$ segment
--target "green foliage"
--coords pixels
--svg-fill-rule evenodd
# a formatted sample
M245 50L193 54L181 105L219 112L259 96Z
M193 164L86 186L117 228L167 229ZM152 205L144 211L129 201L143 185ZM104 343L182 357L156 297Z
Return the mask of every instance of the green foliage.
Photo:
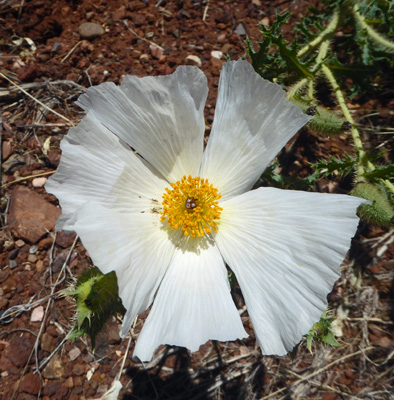
M294 30L295 35L291 43L284 39L281 30L290 17L289 13L278 15L270 29L261 24L262 39L256 52L249 40L246 44L246 50L256 72L265 78L279 83L285 86L292 84L287 97L307 114L314 116L307 126L311 130L320 135L332 135L346 132L350 134L355 148L355 157L345 153L341 160L330 156L328 161L322 160L311 165L316 171L307 178L281 176L277 170L278 163L272 164L261 177L273 186L294 188L313 187L318 179L333 175L340 176L353 175L356 187L351 193L369 200L372 204L365 204L360 207L359 214L364 220L380 225L389 225L393 219L394 187L392 180L394 173L394 165L382 165L382 155L372 156L365 152L359 131L346 102L346 95L350 97L375 94L386 82L390 82L394 60L394 43L389 38L394 35L394 0L384 1L323 0L324 8L310 8ZM315 88L322 78L326 80L342 112L343 116L320 105ZM342 85L341 80L349 82L351 77L351 84Z
M394 210L393 205L390 201L384 189L370 183L358 183L352 191L351 194L357 197L360 197L370 201L372 204L364 204L359 207L358 212L361 218L371 223L382 226L388 226L392 224L394 220Z
M252 64L257 73L267 79L272 80L282 78L293 72L295 76L293 80L297 78L308 77L314 76L309 70L314 60L312 59L305 63L299 60L297 56L297 51L299 47L296 40L290 44L284 39L280 29L283 24L288 20L290 13L286 13L278 16L269 30L261 23L260 28L263 35L263 41L258 43L259 49L256 53L252 44L248 38L246 42L246 50L252 61ZM277 48L278 52L274 53L270 51L272 46Z
M357 165L357 159L352 157L345 152L344 159L338 159L332 156L331 155L329 160L321 160L315 163L310 164L316 170L313 174L307 178L309 184L311 185L315 183L317 179L324 178L329 176L333 174L337 174L339 176L344 176L349 175L353 173Z
M311 102L309 102L304 99L295 96L290 98L290 102L291 101L305 112L308 114L313 115L313 119L310 120L307 125L309 129L318 134L327 135L334 135L343 133L349 128L346 123L346 119L342 116L341 116L336 112L320 106L311 106Z
M340 345L335 338L331 325L334 319L331 317L327 316L327 313L324 313L320 319L321 320L313 325L313 326L305 337L307 349L312 353L312 345L314 342L323 343L327 344L333 347L339 347Z
M98 268L93 267L81 275L72 290L67 291L63 294L73 297L75 299L77 308L77 321L72 331L67 339L74 339L87 333L91 339L93 349L95 346L95 339L97 335L103 328L105 324L111 316L115 316L118 313L124 315L126 311L118 295L117 277L114 271L107 274L102 274Z

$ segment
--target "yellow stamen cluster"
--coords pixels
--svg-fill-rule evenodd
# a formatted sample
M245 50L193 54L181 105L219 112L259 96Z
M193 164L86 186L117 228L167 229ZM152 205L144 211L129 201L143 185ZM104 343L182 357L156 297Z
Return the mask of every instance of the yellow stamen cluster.
M219 220L222 209L218 204L221 194L209 183L207 179L202 179L198 177L193 178L190 174L188 177L184 176L181 180L171 184L171 188L166 188L166 192L163 195L163 210L161 214L161 221L167 221L170 226L175 229L181 228L182 233L191 237L201 237L214 231L217 232L217 221Z

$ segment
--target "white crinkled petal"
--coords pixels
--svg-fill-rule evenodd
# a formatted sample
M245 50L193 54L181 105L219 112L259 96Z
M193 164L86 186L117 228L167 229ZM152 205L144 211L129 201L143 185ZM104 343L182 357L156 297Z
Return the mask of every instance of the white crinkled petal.
M94 201L106 207L115 209L121 212L149 212L161 202L161 197L168 184L165 180L155 175L155 170L139 157L124 143L100 123L92 113L88 113L78 126L70 130L61 143L62 155L61 162L55 175L49 179L46 185L46 190L57 196L62 207L62 214L58 221L57 228L70 230L77 210L85 204Z
M365 201L359 198L342 195L288 191L271 188L259 188L221 203L223 210L218 231L215 240L222 255L227 263L234 272L240 285L256 335L263 354L283 355L294 347L320 317L327 305L327 295L340 275L340 266L350 246L351 239L355 234L359 220L356 214L357 207Z
M310 118L285 98L285 93L279 85L271 83L259 76L248 62L241 60L224 64L220 77L218 97L212 129L207 147L204 153L201 171L201 176L208 179L218 189L224 200L251 189L269 163L296 132L307 123Z
M160 220L160 215L156 213L145 213L141 214L123 213L105 207L92 201L86 204L78 211L73 224L71 228L77 232L94 263L104 274L114 270L117 276L120 296L127 312L124 318L121 333L122 338L126 335L136 315L146 310L150 305L170 262L179 238L177 231L164 228Z
M99 119L101 123L130 145L140 154L167 179L171 182L177 181L184 175L198 175L202 157L205 126L203 111L208 91L205 75L196 67L180 66L173 74L164 76L139 78L135 76L126 76L120 87L112 83L105 83L91 88L79 98L77 103L86 110L90 110Z
M233 340L247 336L242 324L239 314L231 297L227 271L222 258L216 246L208 243L206 248L200 248L199 252L191 250L193 241L184 239L176 251L154 301L153 306L137 341L133 356L137 357L142 361L150 360L157 347L161 344L176 345L186 347L193 351L197 351L201 345L210 339L224 341Z

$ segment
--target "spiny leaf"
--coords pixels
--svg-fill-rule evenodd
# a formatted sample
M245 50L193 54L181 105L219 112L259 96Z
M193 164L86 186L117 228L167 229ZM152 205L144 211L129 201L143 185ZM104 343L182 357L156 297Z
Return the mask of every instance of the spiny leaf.
M378 179L392 179L394 176L394 165L381 166L377 165L375 170L366 172L362 175L369 180Z
M336 341L335 336L332 331L332 323L334 319L331 317L327 316L327 312L325 312L320 319L320 321L314 324L308 333L305 337L306 341L306 345L309 351L312 353L312 344L317 341L323 343L327 344L331 346L337 347L341 345Z
M78 280L73 290L64 293L71 296L75 299L77 308L77 322L68 338L74 339L84 334L90 335L93 349L95 346L95 339L97 335L102 329L107 321L110 317L119 313L123 315L126 311L118 295L117 277L114 271L107 274L102 274L98 268L94 267L85 272Z
M308 178L311 182L316 179L326 177L336 172L341 176L345 176L351 174L355 169L357 165L357 158L352 158L349 154L345 153L345 158L341 160L342 159L337 159L330 155L330 160L321 160L316 163L312 163L311 166L317 171Z
M380 188L374 184L370 183L358 183L352 191L351 194L357 197L360 197L370 201L372 204L362 204L358 209L359 216L368 222L381 226L388 226L393 223L394 215L394 210L392 205L383 189Z

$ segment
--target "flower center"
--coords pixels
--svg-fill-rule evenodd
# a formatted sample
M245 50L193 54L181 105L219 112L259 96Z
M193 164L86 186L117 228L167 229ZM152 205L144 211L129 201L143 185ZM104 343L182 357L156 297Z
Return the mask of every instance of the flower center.
M209 234L213 231L217 232L217 221L219 220L222 209L218 204L218 200L221 198L221 194L209 183L207 179L201 179L199 176L194 178L189 175L188 177L184 176L181 180L171 184L171 189L166 187L166 191L163 195L163 210L161 214L161 221L167 221L170 226L175 229L181 228L182 233L191 237L201 237Z

